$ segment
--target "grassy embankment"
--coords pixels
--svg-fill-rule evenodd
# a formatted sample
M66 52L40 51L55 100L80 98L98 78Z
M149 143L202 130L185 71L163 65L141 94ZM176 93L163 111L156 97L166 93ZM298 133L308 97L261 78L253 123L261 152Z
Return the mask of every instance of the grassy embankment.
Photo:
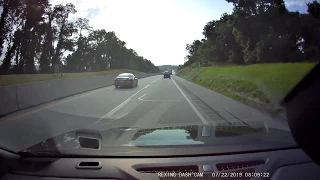
M73 73L63 73L61 77L61 74L27 74L7 75L0 75L0 86L5 86L9 85L25 83L39 81L43 81L57 79L68 78L72 78L87 77L94 76L113 75L117 75L125 72L132 73L136 75L141 74L145 74L139 71L122 69L118 69L116 70L112 70L96 72Z
M266 110L273 113L281 110L278 105L281 100L304 76L308 72L315 66L315 63L275 63L271 64L259 64L242 66L236 65L213 65L209 67L203 67L198 70L196 64L183 69L178 73L179 76L195 83L218 92L256 108Z

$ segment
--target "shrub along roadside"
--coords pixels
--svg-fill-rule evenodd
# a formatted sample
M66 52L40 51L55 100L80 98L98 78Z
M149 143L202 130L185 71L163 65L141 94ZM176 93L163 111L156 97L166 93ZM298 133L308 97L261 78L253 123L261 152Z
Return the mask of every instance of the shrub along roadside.
M281 111L283 110L278 105L281 100L303 77L307 73L314 67L315 63L274 63L270 64L259 64L243 66L235 65L213 65L209 67L202 67L198 70L195 64L182 69L178 72L178 76L202 86L210 89L242 102L253 107L273 113Z

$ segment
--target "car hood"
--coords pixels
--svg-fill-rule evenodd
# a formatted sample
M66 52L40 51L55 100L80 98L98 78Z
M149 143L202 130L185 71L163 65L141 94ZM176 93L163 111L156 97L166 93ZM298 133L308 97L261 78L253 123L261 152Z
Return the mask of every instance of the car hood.
M296 144L289 131L273 128L269 128L262 122L253 122L249 124L241 124L219 123L213 126L209 125L195 125L173 126L161 126L152 128L130 127L121 127L111 128L103 131L99 131L88 129L84 129L68 132L41 142L20 152L20 153L37 155L41 154L52 155L62 155L66 154L79 155L118 155L122 153L141 154L148 152L160 152L160 148L165 148L162 150L175 149L178 153L178 149L191 148L197 152L208 150L211 153L219 153L229 151L235 152L268 149L291 147L295 147ZM160 154L164 152L163 150Z

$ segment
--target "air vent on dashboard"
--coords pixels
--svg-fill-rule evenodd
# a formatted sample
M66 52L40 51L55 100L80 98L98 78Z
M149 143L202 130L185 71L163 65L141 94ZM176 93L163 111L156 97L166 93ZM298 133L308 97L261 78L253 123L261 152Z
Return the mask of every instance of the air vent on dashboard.
M261 165L259 164L263 164L266 162L263 160L257 160L253 161L246 161L238 162L224 163L220 163L216 165L216 166L219 171L228 170L232 170L236 169L249 167L254 166Z
M189 172L193 173L195 172L199 172L199 167L195 165L191 166L178 166L156 167L151 167L135 169L139 172L144 173L150 173L167 172L173 172L177 173L182 172Z

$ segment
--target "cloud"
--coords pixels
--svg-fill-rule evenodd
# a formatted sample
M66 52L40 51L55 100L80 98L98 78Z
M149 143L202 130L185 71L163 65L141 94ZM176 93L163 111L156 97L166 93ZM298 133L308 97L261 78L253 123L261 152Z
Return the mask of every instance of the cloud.
M306 6L306 2L309 3L307 2L312 2L315 0L285 0L286 7L287 6Z
M201 22L200 18L197 19L197 16L192 17L188 17L186 10L169 1L131 0L73 0L69 1L61 0L53 0L50 2L54 5L69 2L73 3L76 7L77 13L70 16L69 19L72 21L79 17L90 19L90 25L95 29L105 29L108 31L114 31L119 38L126 42L126 46L133 49L139 54L150 60L156 64L160 64L170 62L168 55L173 59L183 62L183 58L185 55L185 46L189 41L193 41L194 37L190 37L190 27L188 32L182 29L188 29L188 20L199 21L200 28L193 32L201 35L202 27L205 22Z
M105 0L51 0L50 2L54 5L62 3L64 4L68 2L73 3L77 9L77 13L70 16L69 19L73 21L79 17L83 18L85 17L90 20L89 24L95 29L104 29L107 31L114 31L118 38L126 42L126 47L134 49L138 54L150 60L156 65L167 64L173 64L177 65L184 62L184 58L187 54L185 47L187 43L191 43L196 39L203 39L202 33L204 25L211 20L215 19L219 19L221 14L232 11L232 5L223 0L216 2L209 0L201 0L197 1L191 0Z
M100 11L100 8L89 8L87 11L88 13L86 17L86 18L91 19L92 19L99 15Z
M98 15L101 9L103 9L108 1L109 0L67 0L69 1L63 0L50 0L50 3L54 6L58 4L74 3L72 4L74 4L77 11L75 14L70 15L69 19L72 20L76 19L80 17L82 18L86 18L91 19Z

